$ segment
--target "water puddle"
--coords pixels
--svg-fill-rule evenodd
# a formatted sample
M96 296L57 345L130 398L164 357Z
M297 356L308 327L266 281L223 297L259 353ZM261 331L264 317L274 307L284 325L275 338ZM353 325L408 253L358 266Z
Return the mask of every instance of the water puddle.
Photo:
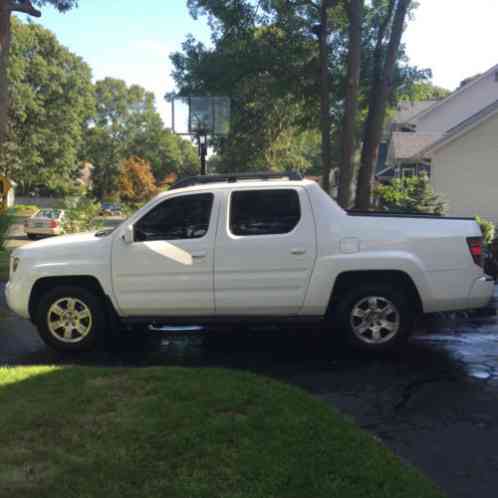
M433 330L433 332L413 338L417 342L431 345L437 349L444 350L453 359L464 368L465 373L471 378L484 381L489 381L498 385L498 320L494 318L490 320L476 321L471 320L467 323L462 323L452 326L448 324Z

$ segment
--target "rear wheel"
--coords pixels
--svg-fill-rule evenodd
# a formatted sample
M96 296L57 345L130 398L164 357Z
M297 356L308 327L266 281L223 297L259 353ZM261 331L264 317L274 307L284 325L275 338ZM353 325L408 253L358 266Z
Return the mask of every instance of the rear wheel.
M92 350L97 346L98 340L105 331L106 320L104 311L96 296L86 289L78 287L56 287L42 298L37 308L36 317L36 323L41 337L50 347L63 352L80 352Z
M365 284L344 295L337 305L334 314L331 318L338 320L339 325L347 341L354 346L368 351L384 351L398 348L406 342L412 332L414 323L414 314L403 289L396 289L388 285L378 284Z
M32 240L36 240L38 238L37 235L30 233L28 234L27 235L28 239Z

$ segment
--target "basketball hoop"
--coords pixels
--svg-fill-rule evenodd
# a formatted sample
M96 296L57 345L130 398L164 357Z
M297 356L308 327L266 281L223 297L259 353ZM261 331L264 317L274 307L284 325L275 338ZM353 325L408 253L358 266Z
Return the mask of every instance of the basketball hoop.
M201 175L206 175L206 160L208 149L208 137L219 136L225 136L229 133L230 127L230 100L228 97L212 96L189 96L187 97L175 97L171 98L172 111L172 129L175 134L189 136L193 137L198 146L200 161L201 159Z

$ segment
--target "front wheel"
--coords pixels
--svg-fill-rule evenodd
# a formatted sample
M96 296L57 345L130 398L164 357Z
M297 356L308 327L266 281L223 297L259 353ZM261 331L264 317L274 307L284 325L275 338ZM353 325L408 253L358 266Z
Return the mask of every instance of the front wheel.
M61 352L82 352L95 349L99 338L104 332L106 321L103 309L96 296L85 288L65 286L57 287L42 297L38 306L35 320L41 337L47 345Z
M338 321L341 330L345 335L346 340L355 347L370 351L385 351L399 348L407 341L413 329L414 321L414 314L405 293L400 289L396 289L388 285L376 284L365 284L347 293L339 302L336 308L335 317Z

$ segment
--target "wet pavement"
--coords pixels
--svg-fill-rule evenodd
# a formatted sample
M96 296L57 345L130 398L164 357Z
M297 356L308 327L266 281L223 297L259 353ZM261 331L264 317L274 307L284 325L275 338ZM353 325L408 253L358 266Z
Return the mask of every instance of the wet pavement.
M76 357L61 356L46 348L29 322L18 319L6 310L3 298L3 284L0 284L0 365L76 364L106 366L128 366L139 367L153 365L213 366L247 370L274 377L301 387L352 418L361 426L372 433L405 460L413 463L434 480L450 497L495 498L498 493L498 317L433 317L425 321L404 352L374 358L351 350L327 338L323 331L305 329L297 330L214 330L212 334L177 335L173 336L150 332L139 340L131 338L124 340L119 349Z

